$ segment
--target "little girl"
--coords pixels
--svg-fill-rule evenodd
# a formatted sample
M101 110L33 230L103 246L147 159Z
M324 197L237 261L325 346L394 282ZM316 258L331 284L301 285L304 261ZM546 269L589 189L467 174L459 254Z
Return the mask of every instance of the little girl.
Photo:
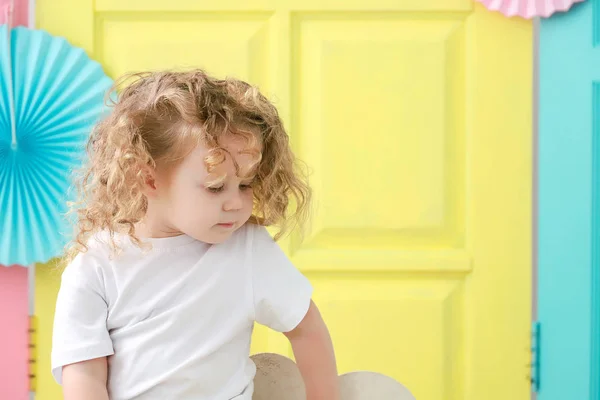
M306 386L307 399L335 400L339 396L335 358L329 333L313 301L310 283L291 263L263 226L278 225L276 239L304 220L311 192L299 174L283 125L274 106L255 88L237 79L218 80L198 70L187 72L164 72L137 74L124 77L116 85L117 90L125 83L110 115L95 127L88 144L88 160L79 183L81 199L74 207L78 217L76 238L70 247L56 306L51 367L55 379L63 385L64 400L129 399L186 400L251 400L256 367L249 357L251 335L255 321L283 333L289 340Z

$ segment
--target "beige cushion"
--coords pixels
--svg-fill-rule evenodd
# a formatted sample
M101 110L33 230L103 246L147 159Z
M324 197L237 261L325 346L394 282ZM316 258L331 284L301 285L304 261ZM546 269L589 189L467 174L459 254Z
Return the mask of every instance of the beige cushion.
M288 358L277 354L264 353L251 356L257 367L257 372L254 382L255 386L253 400L306 400L304 384L300 373L295 363ZM340 384L341 400L416 400L409 391L394 379L378 373L365 371L346 373L340 377Z
M257 372L254 381L254 391L253 400L306 400L304 383L300 373L295 363L288 358L277 354L263 353L251 357L257 367Z

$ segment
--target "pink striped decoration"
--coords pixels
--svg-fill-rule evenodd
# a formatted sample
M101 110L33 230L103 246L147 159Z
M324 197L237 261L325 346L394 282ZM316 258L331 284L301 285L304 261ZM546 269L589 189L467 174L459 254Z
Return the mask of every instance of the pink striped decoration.
M13 266L7 267L0 265L0 399L25 400L29 399L29 358L28 337L29 319L28 272L27 268L20 266ZM34 18L35 0L0 0L0 24L8 24L13 27L21 25L33 28L35 24Z
M29 372L28 361L29 356L28 341L28 287L27 268L19 266L5 267L0 265L0 399L13 400L26 400L28 396L29 385L28 376Z
M483 4L489 9L493 11L498 11L509 17L517 16L528 19L536 17L542 17L546 18L557 12L563 12L568 11L573 4L584 1L585 0L476 0Z
M34 27L34 21L30 21L33 14L32 12L30 17L30 11L33 11L34 7L34 1L28 0L0 0L0 24L5 24L10 22L12 27L21 25L30 27ZM11 21L7 21L8 12L11 7L11 2L13 10Z

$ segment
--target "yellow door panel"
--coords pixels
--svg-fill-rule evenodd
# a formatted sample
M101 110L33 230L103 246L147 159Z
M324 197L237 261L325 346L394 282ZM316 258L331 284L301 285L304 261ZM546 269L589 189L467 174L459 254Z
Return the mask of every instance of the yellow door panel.
M132 70L202 67L219 76L235 76L256 83L276 103L287 126L295 152L309 164L315 196L314 215L303 242L295 234L281 243L294 262L314 283L316 299L333 335L340 372L369 369L387 374L407 385L419 400L524 400L529 397L528 375L531 286L531 79L532 23L492 13L469 0L226 0L215 2L192 0L78 0L37 0L39 26L82 47L114 77ZM40 354L47 355L57 278L40 269L36 289L40 331ZM284 336L258 326L253 337L252 352L274 351L292 356L290 347ZM40 360L38 391L41 400L59 399L57 387L51 381L48 361Z
M337 273L321 275L313 279L317 292L316 299L334 337L340 373L361 369L386 372L410 386L417 399L462 399L462 382L457 378L464 374L465 360L463 327L464 315L464 285L461 279L437 279L385 274L385 275L364 273L347 275L340 279Z
M172 19L150 16L140 20L140 15L127 13L107 16L101 16L96 19L96 53L110 76L117 76L129 71L170 68L185 68L201 66L211 72L232 75L251 81L265 83L269 72L267 67L268 37L268 13L253 13L249 14L229 13L220 14L216 16L210 13L191 14L182 12L172 14Z

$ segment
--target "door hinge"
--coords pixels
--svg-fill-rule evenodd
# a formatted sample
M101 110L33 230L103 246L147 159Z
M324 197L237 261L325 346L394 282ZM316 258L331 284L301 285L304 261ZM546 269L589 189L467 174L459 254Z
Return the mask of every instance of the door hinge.
M533 393L534 392L539 392L540 386L540 336L541 326L539 322L535 321L532 325L531 336L531 353L530 376L530 380Z
M29 384L29 392L36 392L37 380L37 316L29 316L28 340L29 356L28 362L29 366L29 374L28 378Z

